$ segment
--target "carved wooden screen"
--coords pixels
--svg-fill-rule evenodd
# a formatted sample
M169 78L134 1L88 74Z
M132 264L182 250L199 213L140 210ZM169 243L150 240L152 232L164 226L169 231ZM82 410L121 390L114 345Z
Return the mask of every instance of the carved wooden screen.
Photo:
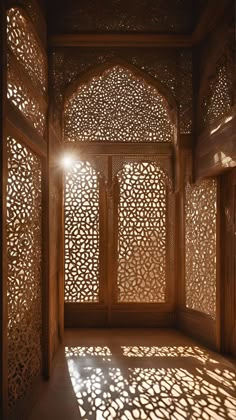
M97 174L88 161L76 161L71 168L66 171L65 178L65 278L65 302L99 302L99 254L100 250L99 243L99 179Z
M7 145L8 159L7 200L7 250L8 272L7 294L8 306L8 389L9 405L11 409L19 399L24 396L35 377L40 374L42 357L41 352L42 318L41 313L41 283L42 261L42 230L41 226L42 204L41 181L41 162L38 157L11 137L8 137Z
M46 104L47 70L46 63L46 57L34 31L33 26L29 19L21 9L15 8L11 8L7 14L7 32L8 54L8 85L7 96L10 101L23 115L27 120L38 132L42 136L45 134Z
M118 174L119 192L118 229L118 272L117 281L118 291L117 298L118 302L154 303L159 302L165 302L166 298L166 266L167 244L167 197L166 178L162 171L155 163L149 162L132 162L124 165L123 170Z
M215 66L215 73L209 77L209 82L206 86L202 94L201 102L199 108L199 115L201 124L200 128L203 129L208 126L215 123L219 118L226 116L231 107L233 103L233 75L230 71L230 65L227 56L222 56Z
M195 185L186 185L185 204L185 265L186 297L186 307L205 313L215 319L216 313L216 213L217 185L215 180L205 180Z
M150 84L132 69L118 64L94 74L67 90L64 106L64 148L74 155L75 162L65 175L65 326L79 326L132 325L124 312L133 308L133 312L137 311L137 326L143 316L146 320L146 324L159 325L155 317L157 309L171 312L173 308L173 299L169 288L170 278L169 266L171 262L173 247L170 237L173 226L170 217L169 185L170 179L165 173L171 174L171 156L176 134L176 117L160 88L160 93L155 82ZM158 150L167 152L158 158ZM83 160L76 162L77 156L82 156ZM103 175L98 177L98 171Z
M71 96L66 100L64 110L64 141L95 142L173 142L174 132L174 127L169 114L169 108L165 99L154 86L148 85L146 81L136 76L129 70L117 65L104 71L101 75L93 78L86 84L81 84Z

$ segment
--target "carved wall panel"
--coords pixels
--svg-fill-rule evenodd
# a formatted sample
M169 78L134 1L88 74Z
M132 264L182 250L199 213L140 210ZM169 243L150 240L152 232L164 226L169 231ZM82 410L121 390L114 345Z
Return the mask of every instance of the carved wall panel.
M8 157L7 202L7 249L8 271L7 293L8 307L8 393L10 409L25 394L35 377L40 374L42 358L41 349L42 322L41 305L42 246L42 230L41 226L42 208L41 175L41 163L38 157L11 137L8 137L7 145Z
M207 86L205 93L202 98L201 109L199 110L201 117L201 127L203 128L208 126L212 124L220 118L225 116L230 109L232 105L233 101L233 74L230 74L226 57L225 56L220 59L216 65L215 73L211 77Z
M194 16L193 2L189 0L149 0L148 3L143 0L129 0L129 2L122 0L110 1L98 0L74 2L73 0L69 0L65 3L59 0L58 5L55 11L54 3L49 3L49 20L51 29L54 33L62 32L66 33L81 32L127 32L152 32L187 33L192 31Z
M142 142L171 142L173 138L173 125L168 114L168 106L165 99L158 92L154 87L149 85L143 80L133 75L131 71L120 66L116 66L105 71L101 76L92 78L89 83L80 85L72 96L68 98L65 103L64 116L64 141L82 141Z
M23 115L28 121L38 132L41 136L45 136L45 124L47 105L46 101L47 81L47 61L45 52L39 42L32 23L25 13L20 8L10 8L7 13L7 44L9 49L8 54L8 85L7 96L10 101Z
M217 190L217 185L215 180L209 179L194 185L187 184L185 196L185 259L186 307L208 314L215 319L216 303L216 212Z
M235 95L236 90L235 67L235 9L232 2L229 2L221 19L221 24L216 26L205 39L199 47L198 55L197 59L198 63L199 90L198 105L198 130L200 132L207 128L209 129L212 124L217 124L217 121L227 116L231 108L235 103L236 96Z
M99 302L99 180L97 174L88 161L77 161L71 168L67 170L65 177L65 302Z
M51 75L54 95L56 101L55 118L59 118L62 113L62 103L64 90L72 83L77 81L88 71L102 64L111 62L117 58L118 62L120 58L129 64L133 65L148 75L161 82L164 87L168 89L176 99L179 109L179 125L181 134L189 134L192 130L192 54L190 49L170 49L166 50L153 48L148 49L128 48L76 48L69 51L65 49L58 49L52 52L52 73Z
M118 230L118 302L139 302L144 303L165 302L166 298L166 288L167 222L167 195L165 177L162 171L156 164L148 162L132 162L134 163L125 164L122 171L118 173L119 191Z
M34 93L30 88L28 84L24 82L24 77L14 68L14 64L11 59L9 54L8 59L8 68L7 81L8 85L7 92L7 98L11 101L13 105L17 107L32 126L37 130L39 134L43 136L45 131L45 110L39 100L35 97Z
M46 59L37 39L32 29L29 19L26 18L18 8L11 8L7 14L7 38L8 46L11 50L16 58L22 65L29 76L33 84L35 84L41 89L42 93L46 93L46 86L47 80L46 71Z

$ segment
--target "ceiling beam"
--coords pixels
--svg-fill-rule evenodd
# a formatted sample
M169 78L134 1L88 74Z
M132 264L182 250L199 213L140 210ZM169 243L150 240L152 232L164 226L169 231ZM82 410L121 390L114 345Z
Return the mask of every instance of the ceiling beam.
M54 34L49 39L49 45L52 47L163 47L167 48L178 47L191 47L192 43L192 39L190 35L158 34L148 34L150 33L142 34L113 34L109 33L105 34L93 34L90 33L86 34Z

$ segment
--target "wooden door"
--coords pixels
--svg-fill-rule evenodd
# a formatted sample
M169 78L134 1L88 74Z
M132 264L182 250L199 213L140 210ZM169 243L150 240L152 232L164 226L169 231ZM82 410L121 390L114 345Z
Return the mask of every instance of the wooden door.
M103 169L98 170L93 158L89 157L76 161L66 173L64 194L65 204L65 326L150 326L171 325L173 321L173 289L174 281L171 277L171 262L173 265L173 240L174 216L172 206L172 194L166 173L158 164L156 157L120 156L103 156Z

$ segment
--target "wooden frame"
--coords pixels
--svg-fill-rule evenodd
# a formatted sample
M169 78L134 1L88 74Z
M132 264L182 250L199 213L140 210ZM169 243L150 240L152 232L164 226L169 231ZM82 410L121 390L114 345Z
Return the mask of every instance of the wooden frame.
M0 64L1 69L0 86L0 90L1 94L0 99L0 166L0 194L1 198L0 205L0 221L1 225L0 244L0 260L1 264L0 269L0 369L1 373L0 382L0 418L7 418L8 409L7 400L7 385L8 381L7 356L7 286L7 266L6 237L6 184L7 180L6 173L6 96L7 89L6 82L6 12L4 2L1 0L0 5Z

